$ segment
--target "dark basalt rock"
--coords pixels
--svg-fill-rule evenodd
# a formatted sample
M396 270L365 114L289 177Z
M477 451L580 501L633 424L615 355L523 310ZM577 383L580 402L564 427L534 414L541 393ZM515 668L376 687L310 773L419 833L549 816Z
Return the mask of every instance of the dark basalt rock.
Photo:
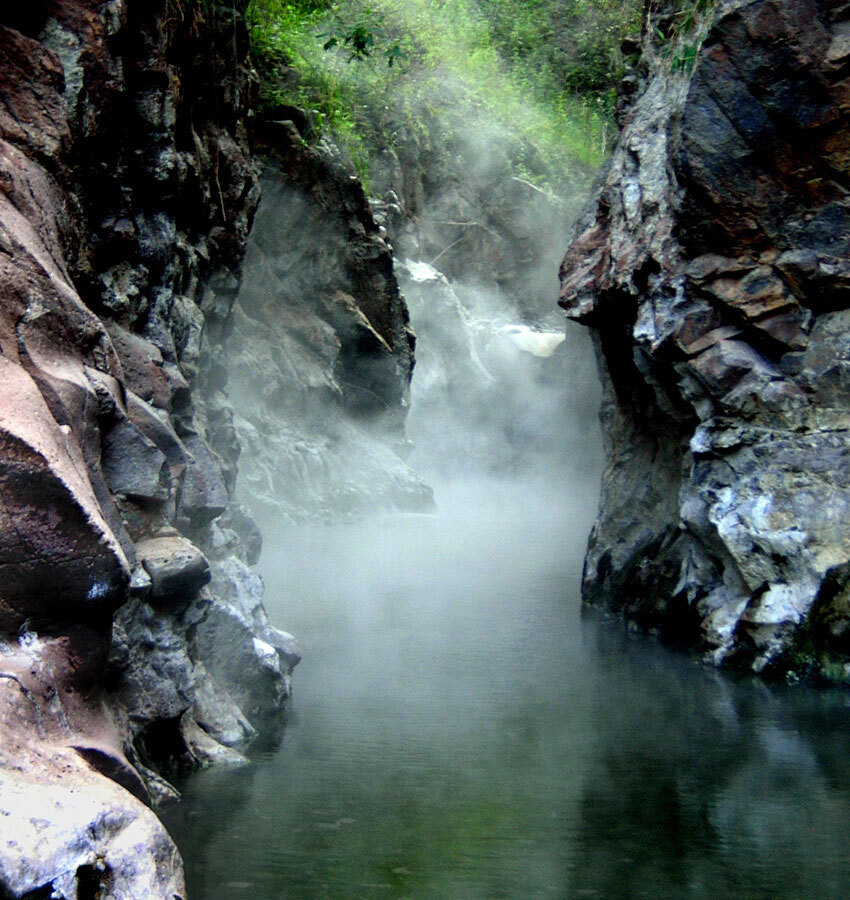
M595 328L606 395L601 413L609 451L600 510L585 559L584 594L588 602L618 609L677 644L691 647L716 663L729 662L762 671L808 671L846 679L850 657L841 639L847 614L842 574L850 559L846 458L850 423L847 330L850 247L847 165L850 101L848 9L817 0L737 0L721 4L681 42L702 42L694 72L670 64L679 47L654 48L652 32L643 37L645 78L624 118L620 141L562 264L562 303L569 316Z
M103 443L102 468L111 492L128 498L155 503L165 502L169 495L169 474L167 461L164 455L153 442L144 436L140 430L126 419L113 428L105 437Z
M220 432L223 444L233 427L247 449L240 485L245 500L279 518L294 520L356 516L377 510L430 510L433 493L392 449L403 441L415 340L394 271L392 251L374 217L360 182L335 146L325 139L307 146L292 121L274 121L258 126L258 147L264 153L262 180L264 198L248 245L241 288L233 298L230 285L208 287L203 309L232 308L227 365L213 373L216 383L225 378L236 413Z
M151 578L151 599L162 600L168 598L193 598L210 580L210 567L208 561L200 550L187 539L179 535L168 535L140 541L137 545L137 552L141 565Z

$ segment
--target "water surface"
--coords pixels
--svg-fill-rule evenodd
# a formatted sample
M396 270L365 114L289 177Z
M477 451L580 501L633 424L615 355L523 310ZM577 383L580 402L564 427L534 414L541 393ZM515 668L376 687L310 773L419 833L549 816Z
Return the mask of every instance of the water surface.
M263 563L270 616L300 636L306 656L295 674L294 708L281 745L257 750L250 768L201 772L183 785L185 799L165 819L184 854L191 900L309 898L487 898L644 897L839 898L850 891L850 700L845 693L778 687L727 677L614 626L581 618L577 584L593 500L578 508L550 484L548 493L501 485L482 493L480 484L469 496L451 496L437 517L395 517L360 526L282 528L268 540Z

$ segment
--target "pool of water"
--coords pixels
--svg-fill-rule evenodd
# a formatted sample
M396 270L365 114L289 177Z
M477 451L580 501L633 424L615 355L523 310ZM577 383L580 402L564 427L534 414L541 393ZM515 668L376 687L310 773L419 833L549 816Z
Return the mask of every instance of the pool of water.
M436 516L387 518L367 525L281 529L268 541L262 565L272 620L299 635L305 659L296 671L293 709L280 745L257 748L248 768L200 772L182 785L184 800L164 816L185 858L190 900L309 898L495 898L636 897L840 898L850 893L850 698L844 692L778 687L718 673L613 625L580 616L580 558L593 509L562 503L555 488L544 502L527 503L522 491L489 494L485 505L458 501Z

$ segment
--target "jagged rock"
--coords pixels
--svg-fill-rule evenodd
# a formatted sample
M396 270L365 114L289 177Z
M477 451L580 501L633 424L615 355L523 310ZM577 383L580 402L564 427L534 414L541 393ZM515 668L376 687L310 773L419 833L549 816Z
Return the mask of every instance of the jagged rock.
M141 564L151 578L151 597L156 601L176 597L190 599L210 580L210 567L206 558L198 548L187 539L179 535L167 535L140 541L136 546L138 557Z
M78 616L107 614L120 602L127 579L127 561L117 518L104 503L109 499L99 470L88 452L96 435L99 402L86 367L114 376L120 371L103 327L83 306L62 261L65 241L72 235L65 196L58 181L39 162L47 152L60 156L69 133L61 109L61 70L55 57L37 43L4 28L0 96L13 119L0 117L0 228L2 300L0 307L0 343L4 397L0 418L0 439L2 443L3 534L0 551L6 585L0 611L2 629L13 633L25 619L73 621ZM16 72L31 85L28 92L17 91ZM43 591L48 580L56 586L51 592Z
M712 660L765 668L843 671L846 650L834 636L843 633L840 575L850 558L847 530L846 455L850 402L846 340L850 230L846 192L834 176L846 161L850 82L844 63L848 9L816 0L727 0L711 12L687 41L704 38L693 73L653 47L653 33L644 35L647 78L628 113L616 151L562 265L562 303L569 315L595 329L606 389L602 418L608 444L599 517L591 536L584 572L584 599L618 609L677 643L694 647Z
M159 348L139 335L128 331L113 323L107 327L117 354L121 362L125 386L146 402L161 409L171 409L172 392L168 376L163 367L163 357Z
M282 631L270 625L266 632L266 638L269 644L274 647L282 661L287 665L290 671L298 664L302 658L302 652L299 644L296 638L287 632Z
M401 441L408 401L414 339L393 271L392 253L379 232L362 192L326 145L306 149L292 126L267 128L270 158L263 174L264 198L247 251L243 282L232 317L233 332L228 339L227 389L238 412L233 423L246 450L240 460L240 490L248 503L270 514L290 520L361 515L377 509L423 510L431 507L431 491L392 449Z
M135 499L150 502L164 502L169 498L170 475L166 458L154 443L143 435L141 431L129 421L125 421L115 426L105 437L102 446L102 468L111 492Z
M109 686L111 691L133 723L136 734L158 721L178 720L193 704L195 689L194 675L184 630L168 610L159 609L140 599L128 601L115 616L110 654Z
M227 747L232 747L246 744L256 737L257 731L245 717L240 708L223 688L207 672L202 662L196 662L195 671L198 687L192 712L192 717L199 727L219 743Z
M252 567L257 563L262 552L263 538L260 530L243 505L236 503L230 503L224 514L210 524L210 536L207 542L212 556L218 560L230 556L237 555L236 548L240 550L245 562Z
M293 307L294 317L313 317L330 323L335 348L321 347L322 355L331 363L338 382L334 388L342 399L362 414L382 418L388 428L399 428L409 394L413 341L407 309L394 276L392 251L379 232L360 181L335 158L327 141L314 148L306 146L290 122L269 130L266 136L268 156L262 183L266 202L259 211L253 239L260 254L253 254L265 287L273 293L261 293L260 283L241 289L242 307L249 315L272 323L283 307Z
M188 7L176 18L169 2L65 0L24 10L7 5L0 14L0 362L5 399L0 400L0 560L4 585L0 613L0 810L7 822L0 854L0 895L173 899L184 895L179 855L154 817L138 800L176 796L158 772L237 755L200 730L191 715L196 703L230 685L197 680L211 677L191 652L192 603L210 576L204 552L257 556L259 540L244 514L228 518L226 539L213 547L211 523L232 501L238 447L226 424L233 419L221 395L208 415L202 372L227 330L208 334L201 305L206 283L236 284L259 189L244 124L257 88L249 66L244 3ZM241 661L264 687L278 654L266 646ZM176 535L177 528L190 532L201 548ZM245 720L234 703L232 721Z
M183 440L186 464L180 497L180 512L188 517L195 527L205 524L223 513L228 503L227 491L217 465L208 447L197 435L190 435Z
M193 612L192 651L194 657L202 662L205 669L235 703L253 727L260 728L267 717L281 706L282 701L291 691L290 672L300 657L298 651L272 631L262 604L263 584L259 576L236 559L229 558L212 565L211 591L204 605ZM287 656L280 656L273 643L283 643L288 652Z
M126 262L121 262L99 275L100 289L100 301L105 309L119 320L133 323L147 312L147 303L144 296L148 281L148 269L144 266L133 266ZM156 391L157 385L155 380L150 386L144 386L142 390ZM128 378L138 386L142 386L144 382L138 379ZM114 332L110 331L119 353L121 353ZM132 230L132 223L127 223Z
M0 413L0 484L3 494L0 558L4 572L4 596L0 606L4 632L15 632L26 619L72 621L78 617L109 613L119 603L127 578L127 562L119 544L106 523L87 478L79 450L69 438L70 426L59 426L49 412L33 380L21 369L2 357L0 364L5 388ZM44 584L50 583L53 589L45 593Z
M167 417L131 392L126 391L128 420L139 429L143 435L155 444L165 457L170 469L171 481L178 481L183 475L187 465L187 454L182 442L178 437Z

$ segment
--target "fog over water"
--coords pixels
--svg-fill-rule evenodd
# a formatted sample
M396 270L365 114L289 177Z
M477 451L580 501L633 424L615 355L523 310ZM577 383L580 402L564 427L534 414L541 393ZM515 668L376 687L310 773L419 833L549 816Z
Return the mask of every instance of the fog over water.
M730 677L580 611L580 580L585 544L597 510L603 455L598 419L600 388L589 335L577 326L566 327L555 306L558 241L566 232L566 209L533 209L541 246L527 295L507 294L473 253L468 276L448 280L438 271L441 261L463 271L463 254L449 258L459 232L436 227L455 218L456 197L440 197L420 240L401 240L396 269L418 339L407 431L413 447L406 461L435 491L434 513L375 515L328 525L273 516L274 503L258 509L265 544L260 564L270 619L298 636L305 657L294 673L294 700L282 738L253 747L251 766L193 774L181 787L184 801L163 815L184 856L192 900L314 898L718 898L840 898L850 883L850 708L847 694L775 687ZM341 482L370 444L335 440L334 465L319 467ZM333 494L307 480L304 497ZM498 162L483 152L473 155L487 171ZM290 279L290 261L271 260ZM324 405L311 427L333 408Z
M305 658L296 671L294 704L282 741L255 748L249 768L200 772L183 785L184 801L164 816L185 857L191 898L296 898L843 897L850 878L847 826L850 816L850 701L845 693L781 688L728 677L580 612L579 582L585 542L595 514L602 456L596 414L599 392L588 335L572 331L548 358L528 352L528 331L511 329L511 303L478 287L446 285L427 267L415 266L403 276L420 342L408 431L417 446L409 460L435 487L434 515L383 515L335 526L263 523L266 543L261 563L271 620L298 635ZM438 335L454 299L468 331L445 346Z

